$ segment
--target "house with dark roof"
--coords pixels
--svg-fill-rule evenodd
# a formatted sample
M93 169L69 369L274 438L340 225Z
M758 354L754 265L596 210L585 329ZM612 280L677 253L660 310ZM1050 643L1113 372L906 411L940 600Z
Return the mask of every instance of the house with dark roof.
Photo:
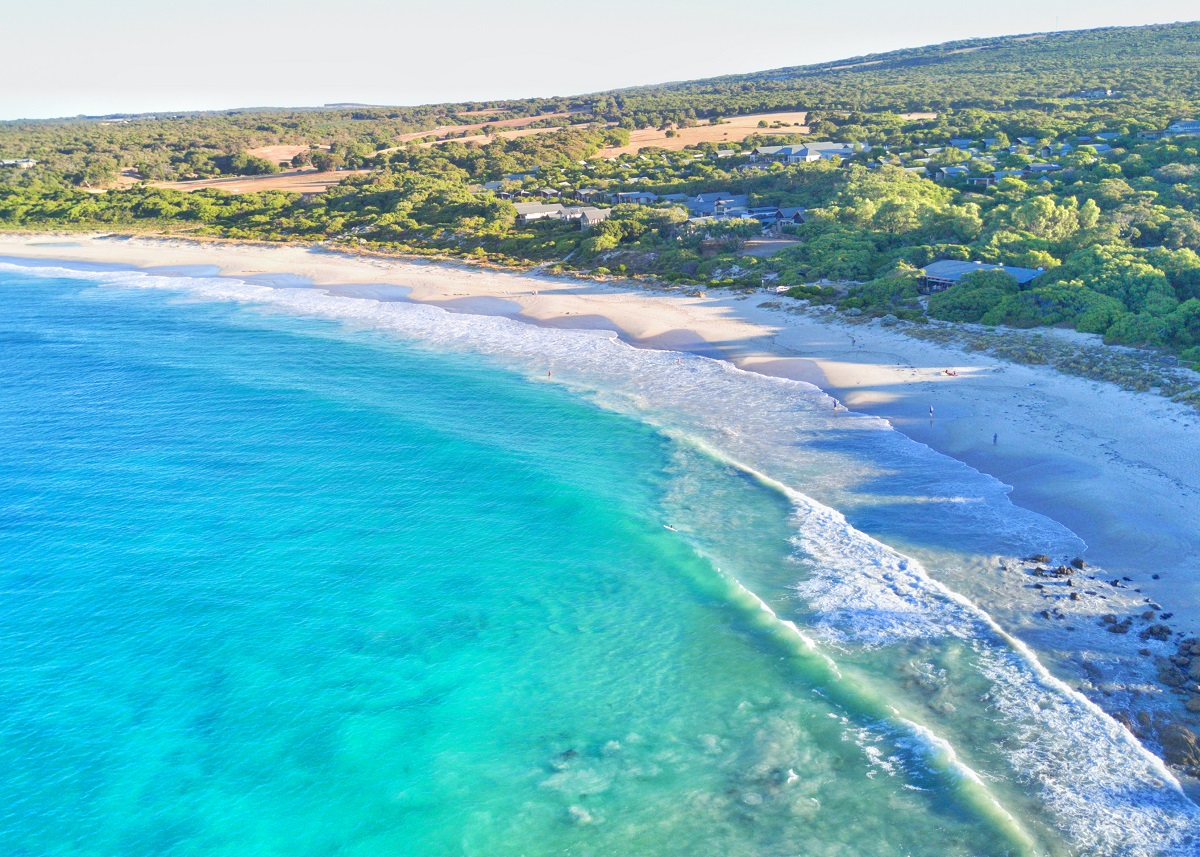
M604 209L593 207L583 207L576 209L567 209L568 218L579 222L581 230L585 231L607 219L611 213L611 209Z
M1025 285L1044 273L1043 268L1033 269L977 262L950 260L938 260L924 267L920 272L918 280L918 290L925 294L943 291L958 283L967 274L983 271L1001 270L1013 277L1019 285Z
M938 169L935 175L936 181L942 181L966 178L970 173L970 169L965 166L946 166Z
M642 191L626 191L622 192L617 192L610 195L612 204L621 204L648 205L658 201L658 196L652 192Z
M748 201L748 195L739 195L726 192L708 192L699 194L686 203L693 217L708 217L729 215L732 209L746 208Z

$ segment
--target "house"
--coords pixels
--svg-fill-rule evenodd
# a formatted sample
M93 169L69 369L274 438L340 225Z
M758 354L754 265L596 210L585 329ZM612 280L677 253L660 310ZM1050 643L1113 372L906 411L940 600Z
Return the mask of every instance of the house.
M782 215L781 210L776 206L764 206L747 209L749 216L765 224L772 224L778 222Z
M905 172L911 173L920 177L927 178L929 177L929 170L923 166L912 166L904 168Z
M536 191L537 196L547 199L557 198L561 196L561 192L559 190L551 188L543 188Z
M856 152L853 144L834 142L813 142L805 145L756 147L751 153L751 159L756 161L762 159L786 163L804 163L831 159L835 157L846 158L853 156ZM868 151L870 147L863 147L863 151Z
M652 192L640 191L626 191L622 192L617 192L610 195L611 202L614 204L648 205L658 201L658 196Z
M572 196L579 201L588 202L598 198L601 194L599 190L592 188L586 188L575 191Z
M582 230L586 230L608 218L611 210L591 207L565 207L558 203L519 203L514 206L517 210L517 221L522 224L543 220L573 221L578 222Z
M1044 273L1043 268L1032 269L977 262L950 260L939 260L926 266L921 270L918 280L918 290L925 294L943 291L956 284L967 274L982 271L1001 270L1009 274L1022 286Z
M970 147L973 141L969 138L954 138L949 141L949 145L952 147L965 150Z
M779 223L788 223L796 225L802 224L806 221L805 214L806 209L803 207L784 207L779 209L780 217Z
M1184 136L1195 137L1200 136L1200 120L1184 120L1171 124L1166 131L1166 135L1171 136Z
M1116 93L1110 88L1094 88L1096 89L1082 90L1077 93L1076 97L1087 99L1100 99L1114 96Z
M1110 141L1118 139L1121 135L1119 132L1100 132L1095 134L1095 138L1101 140Z
M27 158L20 158L22 159L0 160L0 167L11 167L23 170L36 166L37 162L35 160Z
M541 203L519 203L515 205L517 212L517 219L518 223L524 224L540 220L548 219L559 220L565 219L567 210L560 204L556 203L547 204Z
M611 210L592 207L584 207L577 209L569 209L568 212L578 212L569 218L579 222L581 230L585 231L607 219L611 215Z
M993 180L992 184L997 184L1001 181L1008 178L1021 179L1024 175L1023 170L1002 170L995 171L990 174Z
M1037 142L1037 138L1031 137L1018 137L1017 140L1020 145L1025 146L1034 146Z
M1069 143L1063 143L1051 144L1044 147L1038 152L1041 156L1046 158L1065 155L1075 150Z
M1022 172L1025 177L1040 175L1044 176L1048 173L1063 170L1060 165L1052 163L1037 163L1028 165Z
M938 169L935 175L936 181L942 181L965 178L969 175L970 169L965 166L946 166Z
M726 192L709 192L699 194L686 202L687 206L694 217L726 216L732 208L744 208L748 203L748 195L737 195Z

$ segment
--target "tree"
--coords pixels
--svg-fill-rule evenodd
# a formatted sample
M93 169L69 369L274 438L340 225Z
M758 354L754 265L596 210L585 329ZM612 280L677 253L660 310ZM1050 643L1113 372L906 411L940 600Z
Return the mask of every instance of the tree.
M343 157L339 154L317 150L312 155L312 163L319 172L327 172L335 170L343 164Z

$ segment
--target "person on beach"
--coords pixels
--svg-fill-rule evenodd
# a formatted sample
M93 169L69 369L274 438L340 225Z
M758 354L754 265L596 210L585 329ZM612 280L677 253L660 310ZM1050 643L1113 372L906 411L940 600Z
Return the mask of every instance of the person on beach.
M993 438L993 445L997 445L998 443L998 433L994 433Z

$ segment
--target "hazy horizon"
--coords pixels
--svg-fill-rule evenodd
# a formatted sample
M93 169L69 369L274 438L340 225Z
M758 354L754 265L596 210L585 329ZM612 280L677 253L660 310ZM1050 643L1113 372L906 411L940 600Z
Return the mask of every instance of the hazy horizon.
M38 6L17 7L6 13L14 39L0 59L0 74L23 83L0 92L0 120L274 107L318 107L332 103L409 105L559 96L809 64L954 40L1048 31L1172 23L1180 16L1177 2L1147 0L1134 8L1114 0L1097 0L1080 9L1054 9L1034 0L1012 0L1003 19L942 0L934 0L918 14L878 0L865 0L854 20L807 0L794 14L738 14L712 0L663 0L650 6L626 0L610 1L603 16L566 11L549 0L529 0L503 8L470 0L453 9L365 0L349 15L333 15L310 0L249 6L227 0L214 0L199 19L193 11L161 7L142 0L114 0L102 9L72 0L49 0Z

